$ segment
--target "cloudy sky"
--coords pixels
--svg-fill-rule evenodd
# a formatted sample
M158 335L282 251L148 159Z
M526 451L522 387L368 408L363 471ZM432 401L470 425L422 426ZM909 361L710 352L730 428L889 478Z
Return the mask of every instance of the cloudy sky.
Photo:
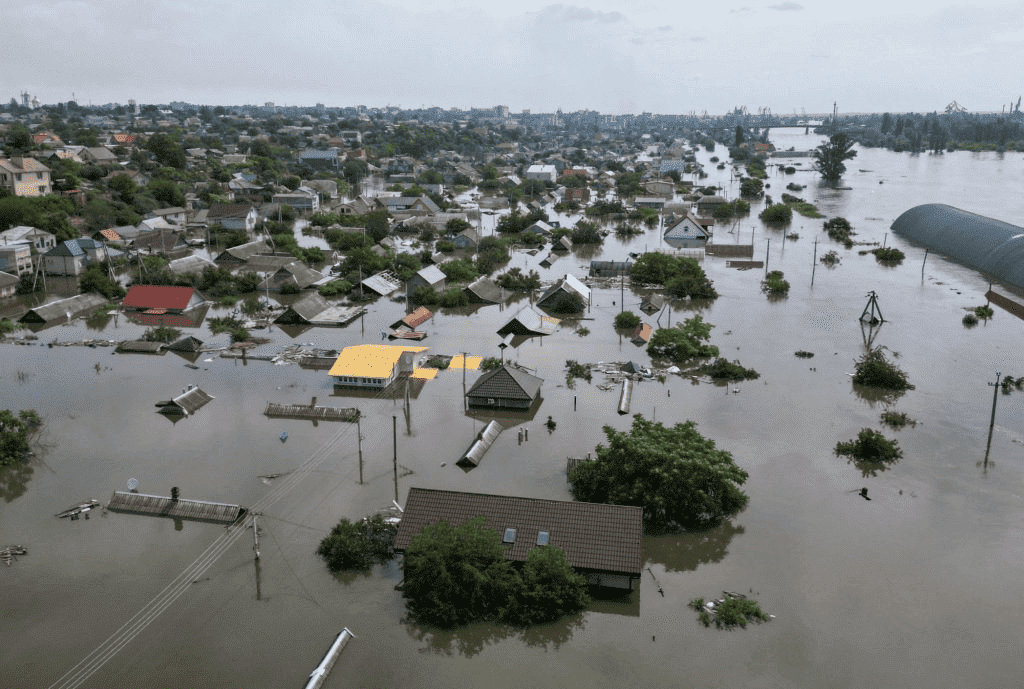
M299 4L257 0L0 0L0 25L6 27L0 81L3 102L27 89L45 104L75 99L82 104L115 102L164 103L174 100L205 104L275 103L292 105L442 107L508 105L513 112L593 109L606 113L720 113L739 105L782 113L831 111L834 99L845 112L940 111L953 99L973 110L995 110L1024 92L1024 4L977 0L955 4L940 0L858 0L840 4L830 0L707 0L694 2L583 0L554 5L544 0L308 0Z

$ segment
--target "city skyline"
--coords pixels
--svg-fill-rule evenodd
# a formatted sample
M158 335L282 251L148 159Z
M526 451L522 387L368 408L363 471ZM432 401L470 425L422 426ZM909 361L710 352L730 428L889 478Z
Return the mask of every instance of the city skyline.
M1024 88L999 77L1021 71L1024 7L985 0L970 5L869 1L850 8L815 0L739 0L707 7L681 7L661 1L638 2L626 9L604 0L564 5L532 0L509 5L439 0L426 7L412 0L347 4L315 2L291 13L264 1L200 3L195 0L140 9L120 0L45 3L31 0L2 11L15 27L0 92L17 96L26 90L45 104L75 100L81 104L186 102L213 105L254 104L351 106L462 109L505 103L513 113L594 110L603 113L722 114L740 105L781 114L830 112L836 99L845 112L940 111L954 99L972 111L998 111ZM76 27L71 36L43 28L56 23Z

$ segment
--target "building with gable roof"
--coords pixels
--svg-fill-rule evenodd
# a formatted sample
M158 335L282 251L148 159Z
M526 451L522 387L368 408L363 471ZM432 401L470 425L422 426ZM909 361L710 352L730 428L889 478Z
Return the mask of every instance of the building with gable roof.
M71 240L67 240L58 244L43 256L44 271L49 275L78 276L92 263L102 262L115 253L120 256L121 252L109 249L102 243L90 238L79 238Z
M14 196L31 197L42 196L52 193L50 170L47 166L33 158L15 156L8 159L0 159L0 186L7 188Z
M122 306L125 310L140 311L159 311L165 313L181 313L204 303L203 297L196 289L188 287L146 285L132 285L122 301Z
M529 410L540 397L540 391L543 380L508 364L482 374L466 393L469 406L518 411Z

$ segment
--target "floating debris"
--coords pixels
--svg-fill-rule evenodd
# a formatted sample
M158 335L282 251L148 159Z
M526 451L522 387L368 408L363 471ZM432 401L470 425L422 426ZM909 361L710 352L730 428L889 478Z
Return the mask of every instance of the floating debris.
M279 436L282 443L285 442L288 438L288 434L285 430Z
M815 353L804 350L799 350L794 353L796 357L803 358L813 358Z
M101 508L102 505L99 500L91 499L73 507L56 514L56 518L69 518L73 520L77 519L81 514L85 514L88 519L87 513L92 510Z
M24 546L18 545L10 545L0 550L0 561L4 562L8 567L11 566L18 556L27 555L27 550Z

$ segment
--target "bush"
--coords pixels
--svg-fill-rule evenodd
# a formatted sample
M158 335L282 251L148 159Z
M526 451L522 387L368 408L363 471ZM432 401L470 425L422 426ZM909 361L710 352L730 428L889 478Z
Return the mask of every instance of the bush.
M851 236L855 234L849 221L842 217L836 217L823 223L823 228L831 239L841 243L848 249L854 245Z
M641 324L641 318L637 315L630 311L623 311L616 315L614 323L616 329L634 329Z
M460 307L469 305L469 299L463 290L457 287L452 287L445 290L438 303L442 307Z
M473 281L479 274L473 263L467 259L456 259L440 264L439 268L444 272L448 281L461 283Z
M339 280L334 280L328 283L319 286L318 289L320 295L326 298L338 297L350 293L354 285L347 280L341 279Z
M574 360L566 360L566 370L567 368L566 379L567 385L572 386L574 379L581 378L587 381L588 383L592 381L592 373L588 366L580 364Z
M905 257L904 253L898 249L891 247L873 249L873 253L878 263L889 265L898 265L902 263Z
M716 346L705 344L714 325L705 322L699 314L688 319L682 324L674 327L660 328L653 334L646 350L654 358L666 359L677 365L683 365L695 359L717 357L720 352Z
M854 384L880 388L888 390L901 391L915 388L909 382L906 374L895 365L887 360L881 348L876 347L864 354L855 365Z
M397 527L384 521L379 515L370 519L363 519L353 524L347 519L342 519L321 542L316 553L325 560L329 570L333 572L368 569L375 563L384 563L395 557L393 548Z
M8 318L4 317L5 318L0 319L0 335L4 335L8 334L17 330L20 326L15 323Z
M741 180L740 189L740 196L747 198L758 198L762 195L764 186L762 179L752 178L745 178Z
M973 314L979 319L986 320L990 319L994 317L994 310L990 306L984 305L982 306L974 307Z
M978 324L979 320L977 316L973 313L968 313L963 316L962 322L964 326L968 327L972 327Z
M414 289L410 297L411 303L416 305L433 306L439 304L441 297L431 286L421 285Z
M775 270L777 271L771 271L761 283L762 290L771 296L780 296L788 294L791 285L784 278L784 272Z
M901 458L903 454L896 441L887 439L880 433L868 428L862 428L855 440L837 443L835 450L836 456L845 455L855 459L875 463L891 462Z
M494 357L487 357L483 358L479 367L482 372L486 372L501 367L502 363L501 359Z
M738 361L730 362L723 358L717 358L713 363L705 365L701 368L701 372L709 375L712 379L722 381L736 381L757 379L761 376L757 371L743 367Z
M838 254L835 250L831 250L824 254L819 260L823 263L830 267L839 264L841 259Z
M580 295L574 292L570 292L560 291L550 300L546 302L545 308L553 313L564 314L574 314L583 312L586 308L586 303Z
M166 326L158 326L158 327L147 329L141 338L147 341L169 343L179 338L182 334L179 329Z
M908 425L912 426L916 426L917 422L904 412L899 412L887 410L881 413L881 421L885 424L893 428L898 429Z
M774 204L764 209L759 216L765 223L772 224L785 224L791 222L792 218L792 208L786 204Z
M604 238L596 224L584 221L580 221L573 229L569 236L574 245L591 244L601 244Z
M499 275L495 280L496 284L501 287L513 291L531 291L540 288L540 277L538 271L532 270L526 275L520 267L514 267Z
M440 239L436 242L435 247L438 252L447 253L451 253L456 250L456 246L454 242L450 240L446 239Z
M649 252L640 256L631 267L631 279L634 284L663 285L670 296L677 298L712 299L718 296L711 281L695 259L684 257L675 257L657 252Z

